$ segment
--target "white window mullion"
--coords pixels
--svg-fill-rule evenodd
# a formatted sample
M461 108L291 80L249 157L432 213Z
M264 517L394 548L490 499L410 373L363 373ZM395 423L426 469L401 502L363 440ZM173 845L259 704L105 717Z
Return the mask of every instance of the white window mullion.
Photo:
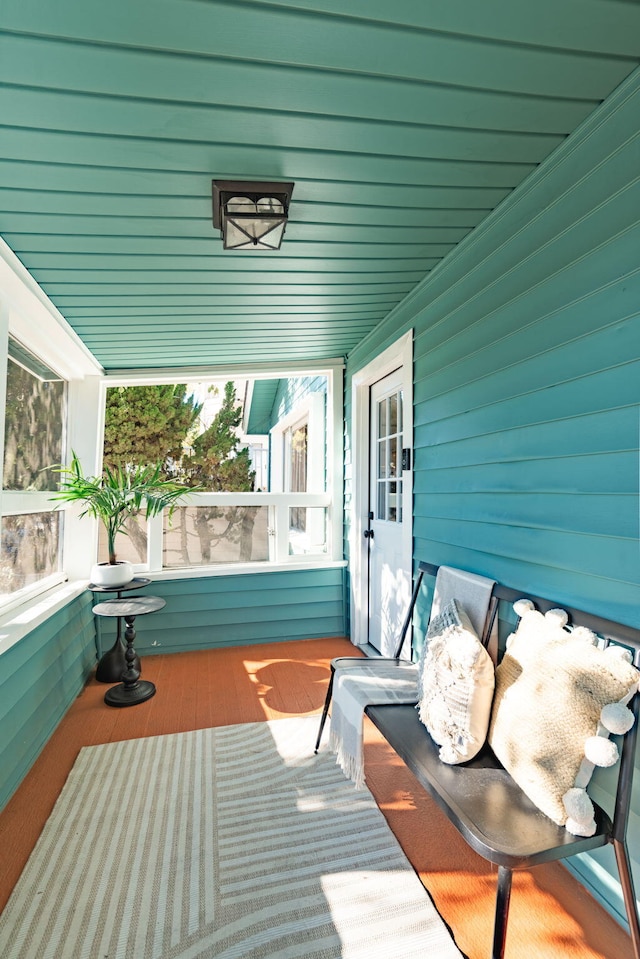
M147 555L149 571L158 571L162 569L163 557L163 531L164 513L151 517L147 522Z
M289 504L286 502L278 502L275 507L276 519L275 528L276 550L276 562L282 563L288 561L289 551Z
M101 379L98 375L70 381L68 387L68 405L69 409L68 426L67 463L71 458L72 450L77 454L87 473L96 475L100 467L103 438L104 406L104 393ZM86 516L80 520L81 506L65 507L64 540L64 569L71 579L88 579L92 565L97 561L99 521Z

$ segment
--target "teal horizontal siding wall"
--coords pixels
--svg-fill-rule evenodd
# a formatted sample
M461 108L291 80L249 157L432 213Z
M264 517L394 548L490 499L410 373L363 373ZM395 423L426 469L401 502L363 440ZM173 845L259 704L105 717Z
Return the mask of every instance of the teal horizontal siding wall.
M280 380L272 412L271 422L272 426L289 413L310 393L321 392L326 395L327 389L327 381L325 375L321 376L310 376L284 379Z
M6 651L1 657L0 686L0 810L4 806L24 777L69 706L81 690L95 662L95 635L90 595L87 593L69 604Z
M640 405L640 130L640 73L636 73L439 267L348 357L348 378L410 327L414 329L414 559L462 567L494 577L505 584L640 627L640 569L638 492ZM572 860L581 877L616 915L624 915L614 866L607 851ZM640 881L640 774L636 787L630 839L636 882ZM611 810L610 777L597 775L593 793ZM350 503L349 409L347 405L345 485L347 509Z
M136 620L136 650L143 655L268 642L328 637L345 635L343 588L344 570L339 567L313 570L297 570L158 581L146 588L145 594L163 597L167 605L163 610ZM101 623L101 644L103 650L112 644L115 633L112 625Z

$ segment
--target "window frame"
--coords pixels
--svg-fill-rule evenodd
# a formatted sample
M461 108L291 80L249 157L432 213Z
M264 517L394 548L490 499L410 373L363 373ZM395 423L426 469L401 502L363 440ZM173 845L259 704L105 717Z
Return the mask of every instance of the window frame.
M308 463L308 467L314 470L313 476L321 479L308 492L318 497L313 506L328 507L330 516L327 537L329 548L328 553L291 556L284 548L270 550L269 562L248 564L239 563L179 568L161 568L161 533L155 519L148 525L149 543L147 564L134 564L135 571L156 580L266 572L306 565L310 568L338 565L345 566L342 541L343 505L342 459L343 383L344 362L335 360L295 366L275 364L266 368L262 365L248 365L241 368L217 367L182 368L154 370L110 371L100 380L102 421L97 471L102 469L102 444L107 389L114 387L214 380L294 378L325 376L327 380L327 392L307 394L274 429L298 422L313 408L313 417L321 416L322 428L325 432L325 448L318 453L320 465ZM236 498L241 504L250 505L254 498L270 494L250 493L197 493L185 499L184 505L204 504L208 496ZM270 497L284 502L273 504L276 525L282 526L288 508L281 497ZM272 492L284 493L281 466L276 469L279 485L275 486L272 472L270 487ZM271 430L271 463L281 463L281 454L273 446L274 434Z
M4 488L4 448L3 461L0 467L0 483L2 487L2 499L0 505L0 521L4 526L4 518L8 516L23 516L38 513L51 513L56 512L51 500L53 490L16 490ZM66 456L68 417L68 381L32 351L26 349L10 330L7 339L7 372L4 391L5 399L10 367L12 362L38 380L46 382L36 371L12 355L11 343L15 344L28 354L35 364L41 364L51 375L49 382L60 382L64 384L64 391L60 440L61 459ZM65 580L64 565L64 524L61 520L59 524L59 535L57 551L57 560L58 570L9 594L2 594L0 601L0 610L18 605L30 596L38 594ZM5 435L6 417L3 417L3 438Z
M6 405L6 390L9 356L9 338L15 340L67 384L63 450L74 446L80 454L89 457L95 447L95 425L99 410L96 383L104 371L96 359L92 356L5 242L0 239L0 410L0 516L57 510L50 491L23 491L3 490L4 436ZM84 590L86 582L70 587L64 584L70 577L67 559L74 547L73 510L65 510L61 543L62 554L60 571L19 590L0 603L0 652L5 649L75 595Z
M321 392L307 393L294 408L273 426L270 432L271 440L272 462L271 488L272 492L290 492L291 471L287 456L291 436L298 429L307 424L307 492L318 493L325 491L325 474L327 486L329 482L329 462L325 466L324 448L329 458L329 380L327 386L327 415L325 424L324 401L325 394ZM325 437L322 445L316 442L319 433Z
M289 413L282 417L271 429L272 470L271 489L275 492L290 492L292 466L290 453L293 434L302 427L307 426L307 461L306 465L307 493L322 493L330 489L331 462L329 417L330 405L330 380L327 376L327 392L317 391L308 393L297 402ZM319 543L324 537L324 516L314 511L306 517L307 525L304 536L309 543ZM335 557L337 544L335 524L331 524L326 531L328 554ZM289 536L295 531L289 515ZM323 554L310 553L309 557Z

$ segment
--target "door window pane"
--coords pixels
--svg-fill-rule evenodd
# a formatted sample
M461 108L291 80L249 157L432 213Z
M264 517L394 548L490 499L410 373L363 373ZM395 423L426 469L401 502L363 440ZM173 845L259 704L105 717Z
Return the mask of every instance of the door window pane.
M380 482L378 485L378 505L377 518L380 520L387 520L386 511L386 483Z
M378 403L378 436L382 437L387 435L387 411L386 400L383 400Z
M388 496L389 502L389 512L388 519L393 522L397 521L397 483L393 482L389 484L389 492Z
M386 440L381 440L378 445L378 478L381 479L385 478L387 474L387 449Z
M377 435L378 462L377 477L377 519L395 522L402 522L402 483L401 478L402 446L402 391L398 391L378 402Z
M396 433L398 428L398 394L393 394L388 398L390 411L389 420L389 435Z

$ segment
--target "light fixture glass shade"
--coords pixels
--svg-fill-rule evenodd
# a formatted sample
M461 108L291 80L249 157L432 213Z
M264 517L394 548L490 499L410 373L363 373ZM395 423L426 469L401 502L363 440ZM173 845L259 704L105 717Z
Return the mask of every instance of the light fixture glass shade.
M237 181L213 181L213 223L221 231L224 249L235 250L276 250L280 247L286 226L289 201L293 187L293 183L256 183Z
M262 197L256 200L248 196L235 196L226 201L226 215L241 214L251 215L253 217L273 214L280 216L286 215L283 203L276 197Z
M272 250L278 249L281 243L285 225L285 220L268 220L261 218L259 222L251 219L241 219L230 216L226 218L224 236L224 249Z
M261 197L256 199L248 196L234 196L225 202L224 217L225 226L223 233L225 249L271 249L279 249L286 222L286 216L283 203L276 197Z

